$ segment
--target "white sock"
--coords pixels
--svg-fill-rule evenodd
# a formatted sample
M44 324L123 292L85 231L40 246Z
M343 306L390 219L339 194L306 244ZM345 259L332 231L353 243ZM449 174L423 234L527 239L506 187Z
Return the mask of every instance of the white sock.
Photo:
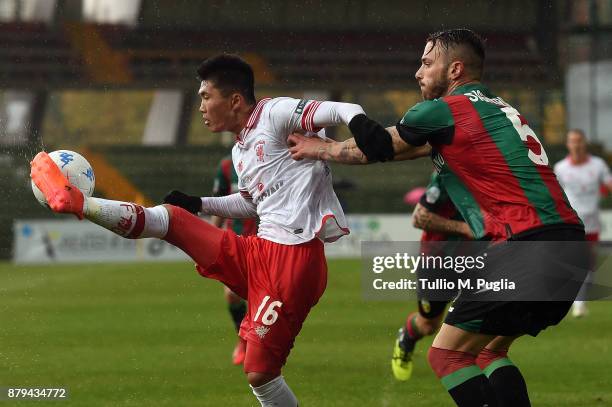
M283 376L279 376L269 382L261 386L255 387L251 386L253 393L260 402L262 407L297 407L297 399L289 387L284 380Z
M108 200L92 197L86 197L83 210L85 218L121 236L129 238L142 238L151 237L162 238L167 234L169 221L169 217L168 212L165 207L161 205L150 208L143 208L142 206L132 203Z

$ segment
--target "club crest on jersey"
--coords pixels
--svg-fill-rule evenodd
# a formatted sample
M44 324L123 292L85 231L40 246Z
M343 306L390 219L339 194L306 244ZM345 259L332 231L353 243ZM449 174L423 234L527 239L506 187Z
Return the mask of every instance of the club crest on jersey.
M243 161L240 161L238 164L238 172L242 172L244 167Z
M262 140L256 143L254 147L258 162L264 162L264 148L265 142L266 141Z
M262 325L255 327L255 333L262 339L264 338L266 334L270 331L270 328Z
M262 192L264 189L264 184L260 182L257 184L257 188L259 192Z

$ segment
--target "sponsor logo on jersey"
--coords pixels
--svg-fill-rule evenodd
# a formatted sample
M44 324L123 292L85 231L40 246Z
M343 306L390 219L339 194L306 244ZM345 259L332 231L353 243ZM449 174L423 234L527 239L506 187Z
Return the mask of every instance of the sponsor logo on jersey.
M258 204L273 194L277 191L284 185L284 181L281 180L275 184L256 198L255 203ZM259 183L258 186L258 190L260 184L263 190L263 184Z
M264 148L265 142L266 141L262 140L257 142L254 146L254 147L258 162L264 162Z

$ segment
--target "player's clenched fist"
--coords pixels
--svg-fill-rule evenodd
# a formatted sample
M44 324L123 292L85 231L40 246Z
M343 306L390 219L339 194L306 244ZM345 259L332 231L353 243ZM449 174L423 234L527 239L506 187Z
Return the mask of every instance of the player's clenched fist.
M174 205L182 208L194 214L196 214L201 211L202 203L201 198L196 196L191 196L177 190L173 190L164 197L164 203Z

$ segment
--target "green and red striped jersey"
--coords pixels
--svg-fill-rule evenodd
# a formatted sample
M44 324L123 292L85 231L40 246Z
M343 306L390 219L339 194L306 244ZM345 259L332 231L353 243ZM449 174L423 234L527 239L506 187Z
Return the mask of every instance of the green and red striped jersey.
M520 113L501 98L493 95L486 87L479 83L460 86L449 96L419 103L409 110L397 125L398 131L403 140L412 145L419 146L428 143L432 146L432 160L451 199L478 239L506 240L517 234L541 227L551 225L582 227L582 223L570 205L549 164L547 155L538 138Z
M224 196L229 195L238 191L238 177L231 158L229 156L222 159L217 170L213 186L213 196ZM234 231L236 234L245 236L257 234L257 221L254 219L227 219L225 223L225 227Z

